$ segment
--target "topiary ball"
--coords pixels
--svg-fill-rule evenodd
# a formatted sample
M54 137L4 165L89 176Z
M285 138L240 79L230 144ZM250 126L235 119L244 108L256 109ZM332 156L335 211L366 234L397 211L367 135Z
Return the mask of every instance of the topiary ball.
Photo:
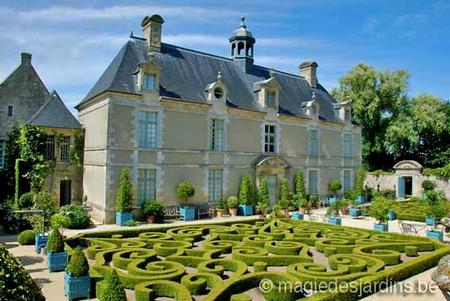
M25 230L20 233L17 238L17 242L21 245L33 245L35 242L35 234L33 230Z

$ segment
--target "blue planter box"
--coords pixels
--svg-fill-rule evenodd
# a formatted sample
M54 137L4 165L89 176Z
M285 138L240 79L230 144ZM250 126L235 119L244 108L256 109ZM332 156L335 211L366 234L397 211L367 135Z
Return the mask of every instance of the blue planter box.
M356 200L356 204L360 205L364 203L365 201L365 196L361 195L360 195L358 196L357 196Z
M335 198L337 197L328 197L328 204L331 205L335 203L337 199Z
M395 220L396 218L395 212L391 210L389 210L388 215L388 219L391 220Z
M426 236L429 238L436 239L442 242L443 240L443 232L439 231L426 231Z
M426 225L432 226L436 226L437 224L437 220L436 222L435 218L431 217L426 217L425 221Z
M357 217L361 216L362 212L362 210L358 208L350 208L349 211L350 216L353 217Z
M339 217L332 217L334 218L329 218L328 221L329 224L340 225L341 225L341 218Z
M90 276L75 277L71 277L66 271L64 274L64 290L65 296L67 296L70 301L76 298L90 299L90 291L91 287L90 282Z
M191 221L195 220L195 208L191 207L181 207L179 210L180 219L184 221Z
M253 211L254 207L253 205L239 205L238 212L238 214L244 216L248 216L253 215Z
M41 253L41 249L44 249L47 243L48 239L48 235L36 235L35 238L35 250L37 254L39 254Z
M48 252L47 260L48 266L49 271L52 272L57 271L61 271L65 270L67 261L67 254L64 250L64 252L60 252L56 253Z
M302 220L304 219L304 215L298 212L294 212L293 214L292 212L291 218L293 219Z
M374 226L374 230L384 232L388 232L388 224L375 224Z
M125 224L127 222L131 220L133 220L133 214L130 212L116 212L116 224L121 226Z

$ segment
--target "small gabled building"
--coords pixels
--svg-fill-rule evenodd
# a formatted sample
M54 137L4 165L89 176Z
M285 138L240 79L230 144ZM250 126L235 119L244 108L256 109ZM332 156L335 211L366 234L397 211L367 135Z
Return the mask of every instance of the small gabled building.
M5 144L9 132L15 124L29 124L41 127L45 135L45 145L44 155L46 160L52 162L52 169L45 181L45 188L52 193L55 199L59 200L60 205L66 205L74 201L81 202L83 197L82 188L82 168L70 160L71 149L82 137L82 129L80 124L65 105L56 91L49 92L31 63L31 53L21 53L21 64L0 85L0 169L3 168ZM21 187L22 192L27 188Z
M328 195L328 184L333 179L341 179L345 191L350 191L353 185L355 172L361 165L361 128L352 122L351 109L347 104L338 104L320 83L316 74L317 62L307 62L300 65L298 74L292 74L254 64L254 50L257 40L248 29L244 19L229 39L231 57L224 57L163 43L162 26L165 20L157 14L142 20L143 37L131 36L87 95L76 107L79 112L79 119L85 129L84 192L96 218L106 223L114 222L116 207L115 201L121 169L130 168L136 195L135 212L138 213L142 202L149 199L158 199L164 204L166 212L173 212L180 202L176 197L175 188L182 181L189 181L194 185L196 193L190 202L198 204L216 204L222 196L237 195L240 180L243 174L252 174L256 186L262 178L268 181L272 204L277 201L279 184L284 177L291 182L297 168L303 168L308 194Z

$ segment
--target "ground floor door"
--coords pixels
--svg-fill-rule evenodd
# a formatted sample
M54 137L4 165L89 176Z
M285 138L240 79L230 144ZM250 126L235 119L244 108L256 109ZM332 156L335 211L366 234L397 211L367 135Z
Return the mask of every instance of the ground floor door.
M69 205L71 200L71 180L64 180L60 181L60 206Z
M409 197L412 196L412 177L404 177L405 185L405 196Z
M271 205L273 205L276 203L277 197L277 175L265 175L264 177L266 180L267 181L269 190L270 200Z

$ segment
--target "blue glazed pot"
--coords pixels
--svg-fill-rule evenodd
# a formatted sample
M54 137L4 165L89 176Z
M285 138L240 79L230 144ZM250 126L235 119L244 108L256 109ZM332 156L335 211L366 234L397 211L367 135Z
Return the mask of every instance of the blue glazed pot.
M191 221L195 220L195 208L193 207L180 207L179 211L180 219L184 221Z
M365 201L365 196L361 195L360 195L358 196L357 196L356 200L356 204L360 205L364 203Z
M429 217L427 216L425 220L426 225L432 226L436 226L437 224L437 222L435 218L431 217Z
M374 226L374 230L384 232L388 232L388 224L375 224Z
M304 215L298 212L294 212L293 214L292 212L291 218L293 219L302 220L304 219Z
M42 248L43 249L44 249L47 243L48 239L48 235L42 235L40 234L35 236L35 250L37 254L40 254Z
M341 225L341 218L339 217L331 217L333 218L329 218L328 221L329 224L340 225Z
M253 205L239 205L238 212L239 215L245 216L249 216L253 215L253 211L254 207Z
M426 231L426 236L429 238L436 239L442 242L443 240L443 232L439 231Z
M69 275L66 270L64 277L64 292L67 297L70 301L76 298L90 299L90 292L91 288L90 281L90 276L73 277Z
M396 218L395 212L391 210L389 210L388 215L388 219L391 220L395 220Z
M350 216L353 217L357 217L361 216L362 212L362 210L358 208L350 208L349 211Z
M54 252L48 252L47 260L48 266L49 271L52 272L57 271L61 271L65 270L67 262L67 254L64 250L64 252L52 253Z
M125 224L127 222L131 220L133 220L133 214L130 212L116 212L116 224L121 226Z

